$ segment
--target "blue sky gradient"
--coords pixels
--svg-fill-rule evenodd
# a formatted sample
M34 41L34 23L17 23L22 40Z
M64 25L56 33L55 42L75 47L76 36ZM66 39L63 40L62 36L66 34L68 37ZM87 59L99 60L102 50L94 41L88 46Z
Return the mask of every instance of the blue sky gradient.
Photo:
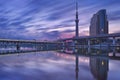
M0 38L19 39L26 39L49 40L55 40L53 39L72 37L74 36L75 24L74 19L75 21L75 1L73 0L0 0ZM93 14L95 14L98 10L102 9L106 9L107 11L108 18L109 22L109 33L116 33L120 32L120 0L78 0L79 4L79 18L80 22L79 23L79 27L80 31L79 32L80 36L89 35L89 30L90 20Z

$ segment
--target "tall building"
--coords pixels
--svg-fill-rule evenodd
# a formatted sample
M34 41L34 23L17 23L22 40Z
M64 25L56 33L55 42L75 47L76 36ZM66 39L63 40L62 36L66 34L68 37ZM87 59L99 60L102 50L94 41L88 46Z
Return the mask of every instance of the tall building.
M78 11L78 1L76 0L76 20L75 21L76 25L76 29L75 32L76 30L76 35L74 36L79 37L79 24Z
M103 9L99 11L95 14L93 16L91 20L90 27L90 36L94 36L104 34L108 34L108 23L106 11L107 10Z

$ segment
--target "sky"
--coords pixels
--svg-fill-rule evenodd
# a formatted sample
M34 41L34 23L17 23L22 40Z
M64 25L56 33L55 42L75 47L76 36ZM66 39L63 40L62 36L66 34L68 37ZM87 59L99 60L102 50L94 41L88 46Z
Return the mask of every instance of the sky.
M75 34L75 0L0 0L0 38L3 39L27 39L34 40L32 39L41 40L53 40L61 38L66 38L73 37ZM106 9L109 22L109 33L119 33L120 31L120 0L78 0L79 6L79 34L80 36L84 36L89 35L89 29L91 17L97 12L101 9Z

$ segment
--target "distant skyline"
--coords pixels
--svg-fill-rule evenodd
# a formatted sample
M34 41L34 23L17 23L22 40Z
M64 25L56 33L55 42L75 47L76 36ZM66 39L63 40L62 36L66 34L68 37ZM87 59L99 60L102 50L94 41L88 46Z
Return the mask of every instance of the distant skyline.
M51 40L59 38L66 38L75 36L75 0L32 0L0 0L0 38L15 39L28 39L47 40ZM89 35L89 31L90 21L93 15L94 14L101 9L106 9L109 23L109 33L116 33L120 32L120 0L78 0L79 4L79 35L82 36Z

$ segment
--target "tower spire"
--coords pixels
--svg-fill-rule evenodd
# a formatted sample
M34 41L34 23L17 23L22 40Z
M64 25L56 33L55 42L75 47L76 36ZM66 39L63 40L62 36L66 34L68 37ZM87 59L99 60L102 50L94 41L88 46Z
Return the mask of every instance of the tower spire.
M78 29L79 24L78 11L78 1L76 0L76 21L75 19L76 27L76 37L80 36L79 35L79 27Z
M76 0L76 10L78 13L78 1Z

